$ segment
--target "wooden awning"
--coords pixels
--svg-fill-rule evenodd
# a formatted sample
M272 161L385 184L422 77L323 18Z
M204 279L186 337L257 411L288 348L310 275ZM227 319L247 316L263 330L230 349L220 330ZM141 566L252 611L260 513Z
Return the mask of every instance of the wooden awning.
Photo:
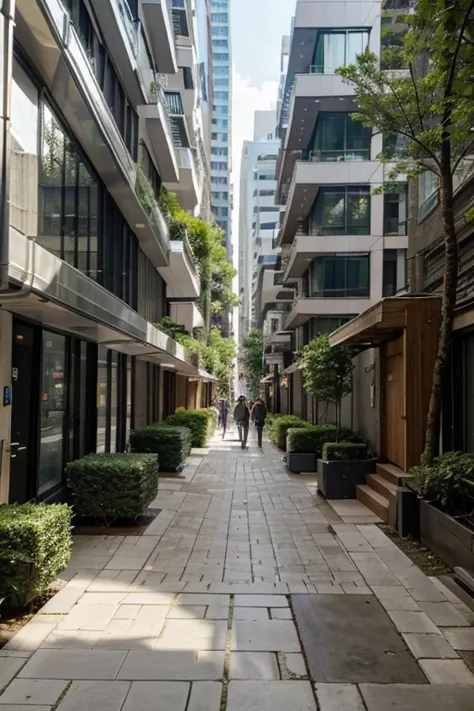
M408 312L416 312L421 306L425 307L427 302L431 302L437 312L440 308L441 298L437 296L401 296L385 298L330 334L329 341L331 346L346 345L377 346L384 342L394 339L406 328Z

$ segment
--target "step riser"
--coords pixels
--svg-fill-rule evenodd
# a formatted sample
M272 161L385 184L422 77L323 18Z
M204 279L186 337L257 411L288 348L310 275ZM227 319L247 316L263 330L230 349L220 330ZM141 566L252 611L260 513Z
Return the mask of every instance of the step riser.
M390 485L385 486L382 480L377 479L371 475L368 475L367 480L367 484L376 491L383 496L389 500L391 499L396 500L396 495L392 491L389 486ZM384 479L388 484L388 480Z
M398 474L385 467L384 464L377 463L376 469L376 473L383 477L387 481L397 486L402 486L404 481L411 478L404 472L401 469L399 470L400 474Z
M357 488L357 499L362 503L374 513L381 518L384 523L388 523L389 513L388 515L388 510L377 501L372 498L369 493L358 487Z

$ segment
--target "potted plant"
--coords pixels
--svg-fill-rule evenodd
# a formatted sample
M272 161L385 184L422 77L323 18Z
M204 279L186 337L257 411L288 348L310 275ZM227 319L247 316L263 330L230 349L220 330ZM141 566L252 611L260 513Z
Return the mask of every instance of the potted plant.
M431 464L413 467L410 471L414 478L411 484L420 498L420 537L422 542L432 550L450 567L459 566L474 570L474 455L458 452L449 452L432 460Z
M367 475L376 472L376 459L368 457L368 448L366 443L362 442L326 442L322 449L322 458L318 459L317 468L318 490L326 499L356 499L356 488L358 484L365 484Z
M287 439L287 434L290 428L310 428L312 424L295 415L283 415L272 420L269 429L269 436L273 443L277 445L281 449L285 451Z
M317 460L321 456L324 444L328 441L333 441L337 433L337 428L335 424L325 424L312 426L288 429L286 446L287 452L287 465L289 470L294 473L309 472L316 472L317 468ZM347 428L341 428L341 434L347 440L352 441L361 439L357 435Z

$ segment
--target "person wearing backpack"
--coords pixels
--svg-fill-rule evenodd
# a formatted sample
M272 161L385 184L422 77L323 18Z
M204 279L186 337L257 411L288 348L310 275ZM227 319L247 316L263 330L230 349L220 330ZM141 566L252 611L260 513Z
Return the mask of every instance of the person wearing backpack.
M242 449L246 449L249 429L250 413L246 403L246 399L244 396L240 396L233 413L234 419L237 425L239 437Z
M262 450L263 446L262 442L263 436L263 431L265 424L267 413L266 407L261 399L257 398L251 412L251 418L255 425L257 431L258 443L258 447Z

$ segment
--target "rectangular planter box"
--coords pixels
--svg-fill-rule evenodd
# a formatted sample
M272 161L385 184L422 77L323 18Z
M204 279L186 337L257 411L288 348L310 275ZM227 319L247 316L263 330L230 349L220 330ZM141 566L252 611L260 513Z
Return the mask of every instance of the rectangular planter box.
M420 504L420 541L438 555L445 564L451 567L458 566L474 570L474 531L459 523L451 516L441 511L434 506L422 500Z
M317 472L318 490L326 499L356 499L356 486L359 484L365 484L367 475L376 472L376 459L364 460L334 461L328 461L321 459L317 459Z
M287 463L288 469L293 473L310 472L316 472L316 453L289 453L287 455Z

